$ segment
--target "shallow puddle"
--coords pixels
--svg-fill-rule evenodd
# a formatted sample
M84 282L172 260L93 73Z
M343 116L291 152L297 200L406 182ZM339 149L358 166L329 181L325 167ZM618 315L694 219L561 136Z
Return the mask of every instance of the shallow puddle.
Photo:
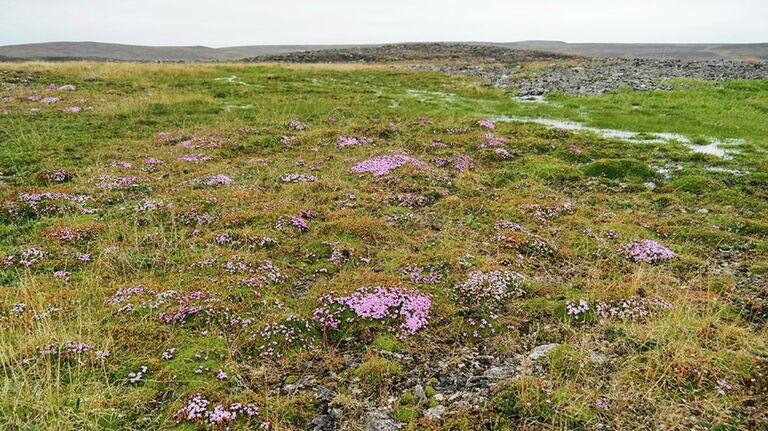
M253 105L249 104L247 105L225 105L224 108L226 112L230 112L235 109L240 110L248 110L253 108Z
M497 121L537 123L548 127L576 131L591 132L605 138L645 143L667 143L678 142L686 146L693 152L707 154L726 159L731 158L728 152L733 150L724 148L724 145L736 145L744 141L733 139L725 142L712 138L709 144L701 145L694 144L689 138L681 134L660 132L652 133L643 133L614 129L599 128L587 126L580 122L534 117L512 116L497 116L491 117Z
M452 101L456 96L455 94L443 92L410 89L405 92L409 96L421 98L421 100L433 99L435 98L440 99L444 101Z
M220 81L224 82L248 86L252 85L240 80L237 76L233 75L231 76L215 78L214 80L216 81Z

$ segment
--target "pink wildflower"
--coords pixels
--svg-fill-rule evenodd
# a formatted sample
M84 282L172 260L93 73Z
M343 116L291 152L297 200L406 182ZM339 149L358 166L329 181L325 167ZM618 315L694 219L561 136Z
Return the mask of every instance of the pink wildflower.
M635 241L624 244L619 249L619 253L624 255L631 260L636 262L655 263L661 261L670 260L676 257L677 255L669 249L654 240L642 240L640 241Z
M399 155L394 155L390 156L382 156L371 158L359 163L350 169L352 173L364 173L369 172L376 176L381 176L389 174L393 170L407 164L422 168L427 166L424 162L407 156Z
M496 126L494 122L489 120L479 120L478 119L477 124L478 125L485 128L493 130L497 127Z
M337 140L337 147L342 148L352 146L357 146L373 142L373 140L369 138L365 137L359 137L339 136Z
M322 295L319 299L320 305L313 311L313 317L324 329L336 329L342 321L342 314L350 310L356 317L366 320L402 319L401 328L407 332L413 334L427 325L429 312L431 307L431 299L427 296L399 288L375 287L359 289L348 296L336 296L332 294Z

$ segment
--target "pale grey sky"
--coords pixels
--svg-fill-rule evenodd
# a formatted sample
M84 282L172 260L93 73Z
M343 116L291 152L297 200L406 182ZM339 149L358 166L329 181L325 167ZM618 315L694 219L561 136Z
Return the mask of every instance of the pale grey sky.
M93 41L149 45L203 45L217 47L241 45L286 44L365 43L411 41L495 41L500 42L538 39L577 42L742 42L768 42L768 0L496 0L274 0L0 0L0 45L52 41Z

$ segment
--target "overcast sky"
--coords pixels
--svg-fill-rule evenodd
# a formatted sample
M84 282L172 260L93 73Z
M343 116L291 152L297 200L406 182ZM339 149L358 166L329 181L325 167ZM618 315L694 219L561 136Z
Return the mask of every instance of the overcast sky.
M768 0L473 0L201 0L0 0L0 45L52 41L93 41L150 45L202 45L218 47L239 45L361 43L416 41L479 41L560 40L573 42L768 42Z

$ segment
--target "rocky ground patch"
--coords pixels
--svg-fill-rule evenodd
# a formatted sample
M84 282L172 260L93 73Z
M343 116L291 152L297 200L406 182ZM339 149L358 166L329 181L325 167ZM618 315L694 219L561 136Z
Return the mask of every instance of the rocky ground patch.
M581 94L601 94L623 88L628 87L636 91L663 90L672 90L671 80L680 79L696 79L718 82L737 80L758 80L768 78L768 62L706 61L665 60L647 59L610 59L608 60L592 60L576 65L558 65L547 68L543 72L533 75L527 70L521 67L515 67L471 65L429 65L403 66L412 69L462 74L485 79L496 88L518 88L518 96L544 95L550 93Z

